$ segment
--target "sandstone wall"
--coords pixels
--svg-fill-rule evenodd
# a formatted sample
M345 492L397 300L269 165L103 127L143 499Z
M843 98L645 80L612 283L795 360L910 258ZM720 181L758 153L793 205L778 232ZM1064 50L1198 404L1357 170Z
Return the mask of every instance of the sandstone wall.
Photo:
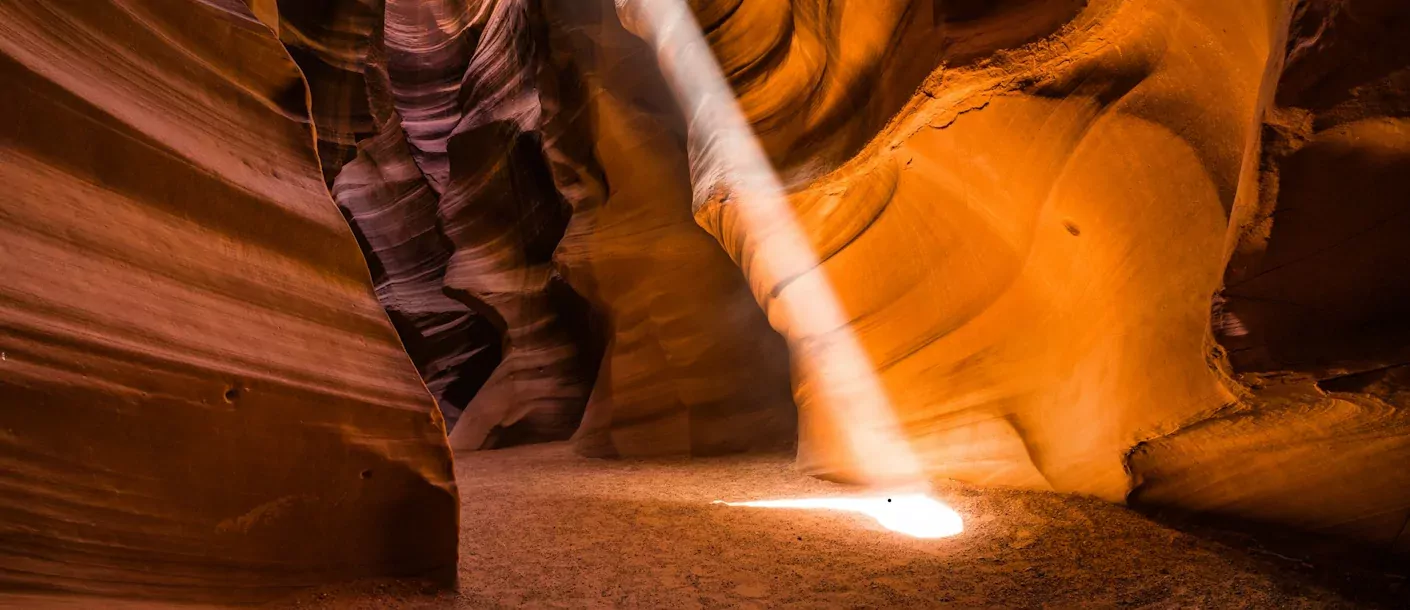
M1254 1L892 2L864 14L822 2L690 2L751 126L788 189L789 205L822 263L780 271L760 254L779 231L750 223L729 166L702 119L690 124L696 218L741 265L759 302L801 363L848 332L860 342L913 449L929 474L980 483L1091 494L1107 499L1265 520L1392 546L1410 515L1410 488L1398 468L1408 436L1402 378L1405 308L1402 154L1405 96L1399 3ZM827 374L803 366L793 377L800 416L799 466L817 475L856 477L868 464L844 439L858 424L824 403ZM819 285L831 285L847 314L845 325L817 330L791 315L819 296ZM681 51L642 20L641 3L626 2L618 12L668 59ZM905 66L920 57L939 65L900 108L891 96L910 87ZM884 127L864 117L893 116Z
M857 425L821 402L830 380L811 357L843 336L856 339L925 475L1272 522L1401 550L1410 549L1410 480L1399 465L1410 449L1410 275L1405 187L1410 171L1410 14L1398 0L877 0L690 0L688 6L817 261L788 269L761 258L771 230L747 222L717 136L680 94L671 44L640 17L643 0L202 0L18 1L0 7L0 69L7 84L0 165L0 460L0 584L31 589L205 600L258 599L289 587L364 576L429 572L454 566L457 505L442 410L457 452L571 437L586 456L701 455L797 444L802 471L853 479L874 459L844 441ZM793 318L830 285L846 317L830 329Z
M459 511L443 422L375 298L355 242L324 187L309 125L305 83L275 36L240 3L163 0L23 1L0 4L0 143L0 441L0 589L210 601L254 601L305 586L360 577L454 573Z
M785 347L755 306L737 268L692 218L684 125L647 47L619 26L611 2L389 0L385 3L349 1L264 3L310 85L325 179L362 240L381 298L446 415L454 419L451 446L466 451L570 437L589 455L711 454L792 444L795 432Z

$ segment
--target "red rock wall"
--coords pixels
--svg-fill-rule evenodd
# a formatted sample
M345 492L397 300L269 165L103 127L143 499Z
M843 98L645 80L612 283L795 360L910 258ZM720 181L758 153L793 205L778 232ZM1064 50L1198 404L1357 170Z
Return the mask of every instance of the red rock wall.
M456 566L458 501L442 420L376 301L355 242L323 186L308 120L304 81L273 33L239 3L165 0L22 1L0 4L0 115L0 326L0 589L211 601L254 601L304 586L361 577L445 573Z
M697 220L717 237L750 277L756 297L796 350L821 341L794 333L785 301L816 298L798 278L825 273L854 324L850 329L876 366L894 411L931 474L999 484L1061 489L1121 499L1129 489L1124 453L1141 438L1216 410L1230 397L1205 361L1209 299L1219 283L1226 218L1237 194L1240 170L1255 143L1263 69L1276 45L1281 4L1092 2L1050 39L1031 45L992 49L986 60L941 68L895 119L853 159L790 192L795 215L823 263L787 277L769 277L746 224L724 194L698 202ZM849 455L840 439L847 426L816 405L815 371L801 370L795 382L803 426L799 461L811 472L847 472L866 456ZM997 29L1035 7L1026 4L993 14ZM786 131L759 129L764 137L784 140L774 148L790 149ZM693 164L720 163L697 148ZM761 114L742 103L746 116L757 125ZM696 184L696 194L729 190ZM1235 33L1208 39L1226 27Z
M827 379L808 357L827 340L788 317L825 276L847 314L844 326L874 365L891 410L927 475L1262 520L1402 549L1409 543L1410 483L1399 466L1410 444L1404 192L1410 106L1404 3L1391 0L893 0L850 4L795 0L693 0L689 4L820 263L779 278L759 257L761 232L744 222L710 133L672 97L670 52L634 12L647 0L263 0L20 2L0 7L0 66L9 85L3 130L0 314L0 456L10 462L0 500L0 583L95 593L215 599L218 587L257 599L275 588L357 576L424 571L453 565L455 498L441 422L375 301L354 244L362 245L380 299L432 393L457 424L449 440L458 451L574 436L581 452L596 456L723 453L798 441L800 467L819 476L852 476L874 458L848 449L847 422L819 403ZM354 225L352 240L327 193Z

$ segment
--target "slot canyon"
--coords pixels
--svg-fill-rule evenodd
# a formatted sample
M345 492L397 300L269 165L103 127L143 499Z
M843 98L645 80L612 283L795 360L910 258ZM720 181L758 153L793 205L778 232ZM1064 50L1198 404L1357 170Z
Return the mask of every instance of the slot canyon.
M0 0L0 608L1410 608L1410 3L1405 0Z

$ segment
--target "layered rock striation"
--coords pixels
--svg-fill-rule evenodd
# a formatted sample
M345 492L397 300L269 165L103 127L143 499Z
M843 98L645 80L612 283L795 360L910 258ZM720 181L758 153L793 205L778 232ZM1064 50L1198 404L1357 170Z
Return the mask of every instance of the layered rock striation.
M1410 13L1396 0L895 0L844 3L800 0L110 0L18 1L0 7L0 68L7 84L0 169L0 406L0 586L217 602L258 600L286 588L356 577L435 572L455 566L456 500L449 453L571 437L586 456L701 455L797 444L799 468L824 477L856 478L877 458L847 440L867 423L824 401L837 380L817 355L853 343L923 474L1271 522L1404 551L1410 543L1410 481L1397 465L1410 447L1410 285L1404 188L1410 168ZM782 186L787 224L801 232L809 256L772 261L777 230L753 221L729 137L759 145L758 172ZM642 9L675 5L719 70L718 102L740 115L743 134L722 134L694 98L716 74L682 74L682 49ZM834 297L843 315L835 324L799 319Z
M442 420L374 296L358 247L321 180L303 78L273 33L241 3L154 0L21 2L0 5L0 72L5 83L0 154L0 476L0 589L209 602L259 601L299 587L363 577L434 574L454 578L459 504Z
M791 444L795 417L788 391L787 357L782 340L768 328L737 270L711 238L692 221L684 125L647 47L619 25L610 2L385 1L278 4L277 29L309 81L326 179L364 246L382 301L453 427L450 443L459 451L575 436L583 453L591 455L710 454Z

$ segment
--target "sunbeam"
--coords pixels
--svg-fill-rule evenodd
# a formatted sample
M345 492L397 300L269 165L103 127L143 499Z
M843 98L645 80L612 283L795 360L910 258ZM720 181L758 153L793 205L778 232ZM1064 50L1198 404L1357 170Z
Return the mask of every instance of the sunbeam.
M767 279L777 285L790 278L776 298L792 336L808 338L794 343L793 352L821 385L814 406L828 410L832 421L845 423L842 434L864 482L921 490L926 482L918 460L905 439L871 360L849 328L849 320L787 198L784 188L737 102L690 9L683 0L617 0L618 11L635 32L653 44L668 81L691 123L692 161L698 193L727 189L754 247L753 253ZM842 508L866 512L886 524L925 522L928 514L942 516L927 524L906 527L928 532L959 532L959 516L936 500L912 493L884 508L865 498L792 501L818 508Z

